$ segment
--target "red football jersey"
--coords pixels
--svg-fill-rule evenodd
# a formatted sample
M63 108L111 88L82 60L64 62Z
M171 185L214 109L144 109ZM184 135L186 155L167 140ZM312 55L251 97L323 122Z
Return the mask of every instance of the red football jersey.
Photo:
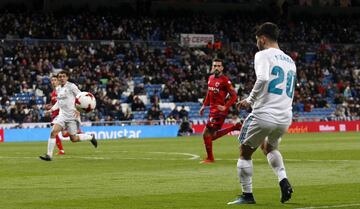
M223 111L219 111L217 107L219 105L229 105L231 106L236 100L236 92L234 95L234 90L232 89L232 85L230 80L225 75L221 75L218 77L213 76L215 75L211 75L208 80L208 91L207 96L204 102L204 105L210 105L210 115L222 115L226 116L228 112L228 110ZM232 97L230 103L226 103L226 97L229 93Z
M51 94L51 104L54 105L57 101L57 95L56 90L53 90ZM53 120L59 113L59 109L56 110L51 113L51 116Z

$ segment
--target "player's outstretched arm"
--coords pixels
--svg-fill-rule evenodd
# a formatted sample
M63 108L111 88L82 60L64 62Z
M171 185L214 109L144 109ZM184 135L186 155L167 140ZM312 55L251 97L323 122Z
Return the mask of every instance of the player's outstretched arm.
M199 115L202 116L203 116L204 111L206 106L208 106L210 102L210 98L208 97L210 97L207 91L207 94L203 102L203 104L199 111Z

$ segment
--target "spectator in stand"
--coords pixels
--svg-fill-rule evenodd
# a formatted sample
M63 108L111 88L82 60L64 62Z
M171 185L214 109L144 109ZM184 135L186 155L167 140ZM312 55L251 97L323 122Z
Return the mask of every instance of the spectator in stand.
M183 119L183 120L188 118L189 113L188 112L185 108L185 106L183 105L180 110L179 113L179 119Z
M145 105L143 101L137 96L135 96L134 99L134 101L131 106L131 110L134 111L145 111Z
M168 117L171 117L175 119L175 120L179 120L180 119L179 115L179 111L177 110L177 106L174 106L174 107L170 113L169 113Z
M132 113L130 108L127 108L126 112L124 116L124 120L126 121L130 121L133 120L134 117Z
M152 96L151 94L150 101L151 104L159 105L160 103L160 97L158 96L158 92L156 89L153 94Z
M168 87L167 89L166 85L165 87L160 94L160 98L163 99L169 99L170 95L170 91Z
M132 104L134 101L134 94L132 91L129 96L127 98L126 103Z
M142 84L140 84L134 87L134 94L137 95L142 95L146 94L144 87L144 85Z
M16 93L30 92L47 96L50 91L49 85L46 81L50 74L60 68L71 71L80 88L95 93L98 104L98 111L92 115L85 116L82 120L105 120L114 113L109 110L112 100L119 100L121 96L136 92L145 95L145 89L140 85L134 84L133 77L143 77L145 83L151 84L160 83L166 80L164 90L160 93L161 98L175 99L170 102L188 102L195 101L205 94L207 71L207 64L211 59L213 51L205 53L200 49L182 48L171 43L160 46L130 42L104 45L97 42L52 42L43 41L15 43L4 39L0 52L3 64L0 70L0 95L2 107L8 114L2 118L8 122L30 120L37 122L46 120L40 111L33 111L30 115L21 109L15 110L10 101L16 101ZM240 42L238 47L233 47L225 52L227 74L234 83L242 83L238 91L239 97L246 97L246 92L250 92L255 76L252 70L254 50L252 39L251 28L258 19L253 17L246 17L236 14L213 16L201 14L184 15L174 14L172 18L150 17L147 20L113 14L102 15L82 13L77 15L59 14L37 14L25 13L13 14L6 12L0 15L0 33L10 38L19 37L65 39L68 35L72 39L82 40L95 39L128 40L175 40L175 35L181 32L207 33L211 30L217 37L234 42ZM360 22L349 16L341 18L296 18L290 21L284 21L281 27L288 36L283 36L284 50L290 53L299 67L298 83L295 91L302 94L295 97L300 110L307 103L306 111L311 111L311 107L325 106L306 99L320 93L315 102L331 101L335 98L335 103L341 105L352 97L354 105L359 105L359 80L360 52L355 45L336 45L328 43L360 43L359 31ZM198 24L188 26L189 20L195 20ZM351 84L343 97L346 86L348 80ZM130 98L126 103L133 104ZM16 21L15 25L7 24ZM318 56L311 56L309 52ZM90 19L91 26L87 25ZM26 19L30 21L19 21Z
M152 108L149 108L147 112L146 117L149 120L158 120L159 118L160 111L159 110L156 104L155 106L154 104L150 107Z

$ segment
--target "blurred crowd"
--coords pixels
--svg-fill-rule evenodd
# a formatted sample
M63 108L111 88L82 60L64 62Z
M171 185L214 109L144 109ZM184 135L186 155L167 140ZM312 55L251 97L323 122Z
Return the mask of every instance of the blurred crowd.
M115 13L92 13L86 12L73 14L49 13L45 14L39 13L11 13L4 11L0 16L0 38L7 39L65 39L70 41L81 40L109 40L154 41L178 41L180 33L194 33L215 34L217 38L223 42L236 42L247 43L253 40L254 26L261 23L266 19L252 15L237 13L232 13L220 15L211 15L199 13L175 13L163 15L151 16L137 16L125 15L121 12ZM323 41L331 43L360 43L360 23L356 17L351 16L338 18L329 16L323 18L307 16L309 17L294 18L291 20L283 19L278 22L281 29L281 42L296 42L319 43Z
M0 18L0 35L5 39L0 46L0 123L49 122L51 116L44 114L43 105L50 102L50 77L62 69L70 71L70 80L76 83L82 91L93 92L97 99L97 111L82 119L94 121L134 120L134 112L145 111L144 119L173 121L189 117L184 107L181 114L175 110L170 114L164 114L160 108L159 103L164 101L173 102L197 102L206 95L209 67L214 57L224 58L225 72L236 86L239 98L244 98L249 94L256 79L253 68L253 58L256 51L252 29L258 22L250 18L200 15L169 18L164 17L150 18L125 18L118 16L100 16L89 14L57 17L53 15L17 14L4 13ZM310 112L315 108L337 108L328 120L348 120L360 118L360 49L358 44L360 40L360 23L350 18L297 20L280 24L282 28L281 48L293 57L297 65L297 84L294 99L294 113ZM179 46L175 41L179 32L190 33L215 33L218 38L224 42L239 42L237 46L226 45L221 49L215 50L207 48L188 48ZM162 89L148 95L144 87L148 84L164 84ZM15 94L28 93L31 97L27 102L14 101ZM228 117L233 118L240 114L233 106ZM146 95L149 101L148 106L143 103L141 95ZM88 39L113 40L111 41L79 41ZM68 39L52 41L36 40L37 38L46 39ZM124 112L121 107L124 103L129 104ZM143 42L160 40L170 42ZM141 78L141 82L135 82L136 78ZM12 40L20 37L23 40Z

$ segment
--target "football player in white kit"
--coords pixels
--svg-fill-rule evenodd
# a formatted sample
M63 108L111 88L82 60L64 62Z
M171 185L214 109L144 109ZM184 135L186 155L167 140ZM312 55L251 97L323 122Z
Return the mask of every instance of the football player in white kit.
M55 144L55 138L58 133L66 129L69 133L71 142L77 142L81 141L88 140L92 143L95 148L97 147L97 142L94 135L84 134L85 133L77 134L80 124L80 113L76 110L75 105L75 98L77 94L81 92L75 84L68 81L69 75L67 71L62 71L58 74L58 78L61 84L56 88L57 94L57 101L53 107L49 111L51 112L60 109L59 114L52 122L52 128L50 136L48 143L47 153L39 158L46 161L51 161Z
M281 140L282 135L286 132L292 121L292 103L294 90L296 79L296 67L294 61L280 49L277 41L279 34L279 30L276 24L267 22L258 27L256 34L257 46L260 51L256 53L254 66L257 78L249 97L239 102L237 107L242 108L252 107L252 111L245 120L238 138L240 143L240 156L237 163L237 169L243 193L234 201L227 204L255 204L255 200L252 192L252 183L253 165L251 157L254 151L261 145L263 152L266 156L269 164L278 178L281 192L280 202L284 203L290 199L293 190L287 178L282 156L278 149L278 145Z

